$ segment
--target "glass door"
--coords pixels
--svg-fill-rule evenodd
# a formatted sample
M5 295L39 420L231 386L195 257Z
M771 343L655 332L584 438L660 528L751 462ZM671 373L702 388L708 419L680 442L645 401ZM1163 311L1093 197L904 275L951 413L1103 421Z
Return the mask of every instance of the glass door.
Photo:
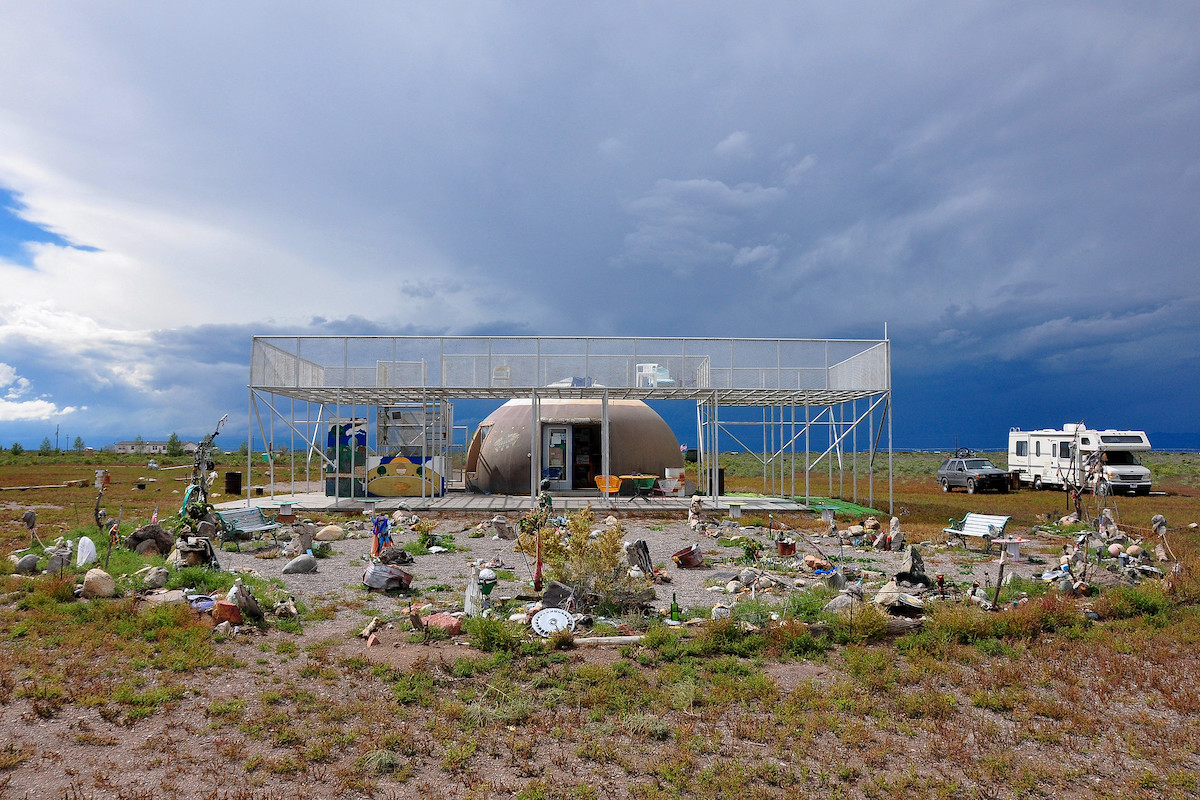
M560 426L548 425L543 427L543 479L549 480L549 490L569 490L571 486L571 473L570 466L572 462L570 426Z

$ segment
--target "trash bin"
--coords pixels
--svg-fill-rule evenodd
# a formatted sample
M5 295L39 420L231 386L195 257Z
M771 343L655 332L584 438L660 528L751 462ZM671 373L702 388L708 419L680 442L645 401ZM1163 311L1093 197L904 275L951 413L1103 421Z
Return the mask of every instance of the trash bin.
M240 495L242 491L242 472L233 471L224 473L224 479L225 493L231 495Z

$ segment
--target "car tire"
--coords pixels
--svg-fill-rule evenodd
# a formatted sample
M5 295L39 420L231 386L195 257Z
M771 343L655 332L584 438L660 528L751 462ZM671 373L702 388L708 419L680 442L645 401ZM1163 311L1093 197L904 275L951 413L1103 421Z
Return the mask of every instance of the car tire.
M1037 491L1042 490L1043 486L1040 476L1036 476L1033 480L1032 484L1032 488Z
M1006 480L1006 482L1002 483L999 488L999 492L1006 495L1009 491L1009 485Z
M966 490L968 494L975 494L977 490L976 484L974 479L968 479L966 485Z
M940 482L941 488L944 493L950 492L950 488L949 484L948 479L942 478Z

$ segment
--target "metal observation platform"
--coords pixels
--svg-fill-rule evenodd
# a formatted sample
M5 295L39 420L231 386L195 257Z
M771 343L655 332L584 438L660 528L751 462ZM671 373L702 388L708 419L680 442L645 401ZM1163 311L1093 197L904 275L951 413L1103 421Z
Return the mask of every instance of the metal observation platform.
M684 401L695 405L700 491L717 496L723 436L757 456L763 465L763 494L809 498L813 477L826 472L828 496L845 493L860 501L859 459L863 460L866 504L873 505L878 456L887 452L888 508L892 506L890 339L881 339L780 339L452 336L253 336L249 385L251 442L257 422L259 437L274 449L277 421L292 442L301 441L307 463L318 459L326 470L337 468L324 452L320 433L334 423L361 422L369 451L377 453L408 451L450 466L453 453L466 445L468 430L452 423L455 400L505 400L530 397L533 426L530 496L536 496L541 454L539 401L549 398L595 398L602 402L604 439L607 446L607 405L609 400ZM743 444L745 426L755 426L753 448ZM847 460L853 473L847 487Z

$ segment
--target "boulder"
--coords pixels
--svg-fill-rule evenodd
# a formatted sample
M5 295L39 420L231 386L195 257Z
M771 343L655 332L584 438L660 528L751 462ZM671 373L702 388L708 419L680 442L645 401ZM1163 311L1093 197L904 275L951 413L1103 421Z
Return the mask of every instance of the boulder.
M867 529L865 526L859 525L853 525L846 528L845 535L851 538L855 538L863 536ZM872 529L877 530L878 528ZM877 521L876 524L878 526Z
M172 590L153 592L147 594L143 596L143 601L152 605L156 605L179 602L187 602L187 598L183 590Z
M906 538L904 533L901 531L891 537L890 550L894 552L900 552L906 547Z
M461 635L463 624L463 619L443 612L439 612L431 615L424 620L426 627L430 629L439 629L451 636Z
M824 610L830 612L835 612L853 608L854 600L849 594L840 593L833 598L824 606Z
M336 525L328 525L323 528L315 535L314 539L318 541L328 542L341 540L345 538L345 533L343 529Z
M890 608L900 603L900 590L895 580L890 580L879 589L874 598L875 603L886 608Z
M1138 545L1132 545L1126 549L1126 553L1132 558L1140 558L1144 553L1144 549Z
M70 566L71 560L71 550L68 548L61 548L54 551L49 557L45 571L49 574L58 574Z
M915 546L910 546L901 567L900 571L896 576L896 581L912 584L920 584L928 587L932 583L924 571L923 559Z
M155 541L150 538L139 543L134 551L140 556L145 557L155 557L163 555Z
M881 524L875 516L868 516L864 521L862 527L868 530L877 531L881 529Z
M317 559L313 556L305 553L293 558L282 570L283 574L299 574L317 572Z
M27 554L19 559L15 565L15 569L18 574L30 575L36 573L39 557L35 554Z
M142 555L155 555L162 556L170 553L174 545L174 537L157 523L152 523L139 528L129 535L126 541L127 548ZM140 546L146 541L153 542L154 550Z
M383 549L378 556L378 560L384 564L409 564L413 562L413 556L402 548L397 546L391 546Z
M102 569L93 568L86 573L83 584L82 597L86 599L114 597L117 593L117 587L115 579Z
M143 586L148 589L158 589L164 587L169 577L169 573L167 569L163 567L153 567L146 575L143 579Z

